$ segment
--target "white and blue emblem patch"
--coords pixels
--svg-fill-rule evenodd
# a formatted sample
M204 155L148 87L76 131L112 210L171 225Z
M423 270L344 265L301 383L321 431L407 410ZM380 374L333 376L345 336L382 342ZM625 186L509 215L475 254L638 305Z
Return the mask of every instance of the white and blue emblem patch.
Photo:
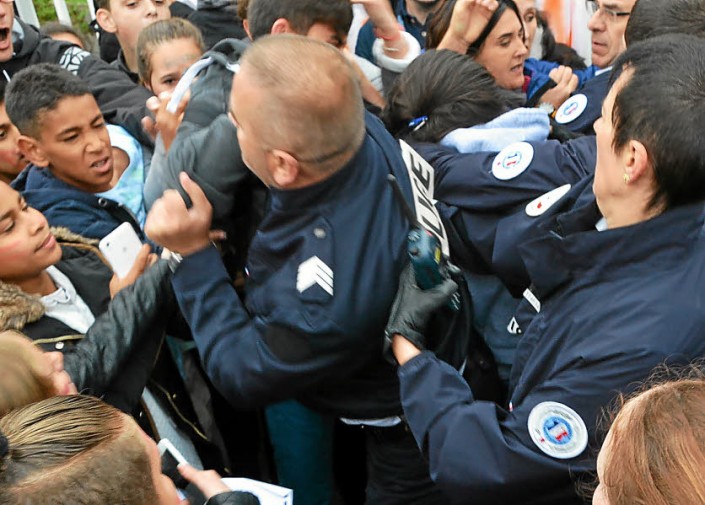
M587 429L583 420L574 410L567 406L556 402L542 402L533 408L528 419L528 430L533 441L545 454L558 459L570 459L578 456L587 448L588 436Z
M588 103L588 99L586 95L582 94L576 94L567 99L558 109L556 112L555 117L556 122L560 124L566 124L571 122L580 117L587 107Z
M517 142L508 146L498 153L493 162L492 167L492 173L494 177L500 180L511 180L518 176L526 170L532 162L534 153L534 149L532 145L526 142Z

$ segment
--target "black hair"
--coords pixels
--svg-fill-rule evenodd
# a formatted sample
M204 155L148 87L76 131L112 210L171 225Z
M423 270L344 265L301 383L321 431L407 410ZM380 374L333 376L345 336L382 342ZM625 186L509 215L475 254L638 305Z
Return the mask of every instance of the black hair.
M389 91L385 108L382 113L382 118L387 128L395 137L424 142L437 142L454 129L468 127L487 122L512 108L520 105L520 97L516 94L499 88L490 74L483 66L468 57L449 50L429 50L415 59L398 77Z
M297 34L305 35L312 25L316 23L324 23L330 25L338 35L346 37L352 22L352 7L349 0L250 0L247 13L251 36L255 40L270 33L275 20L282 18L286 19Z
M705 121L705 41L692 36L675 34L656 37L631 45L615 62L611 79L613 83L626 74L625 83L616 95L611 118L614 130L613 145L615 152L620 151L632 140L638 141L646 147L656 183L656 190L649 207L666 209L705 199Z
M55 109L60 101L66 97L77 97L86 95L91 93L86 83L70 72L54 64L41 63L26 67L15 75L8 85L5 93L6 107L9 118L21 133L35 138L39 136L41 125L41 116L48 111Z
M561 65L568 66L575 70L583 70L587 68L585 61L573 48L565 44L556 42L555 37L543 15L537 14L537 26L542 29L541 41L542 55L541 59L548 61L557 63Z
M8 83L9 82L4 79L0 78L0 104L4 103L5 101L5 93Z
M693 35L705 39L705 0L638 0L631 13L625 32L625 39L628 45L656 36L672 33L687 34Z
M40 28L40 34L50 37L56 34L60 34L67 33L72 35L79 39L84 49L89 52L92 52L95 44L95 38L86 37L78 30L72 26L66 25L59 22L50 22L43 24Z
M427 28L426 49L433 49L438 47L449 27L456 0L447 0L435 13L431 14L427 20ZM491 31L492 31L507 8L511 9L516 15L523 29L524 26L519 9L514 0L498 0L499 5L495 11L482 32L474 42L469 46L466 54L472 57L475 57Z
M73 35L83 42L83 37L76 29L71 26L63 24L59 22L49 22L42 25L40 29L40 33L47 36L50 36L55 34L68 33Z

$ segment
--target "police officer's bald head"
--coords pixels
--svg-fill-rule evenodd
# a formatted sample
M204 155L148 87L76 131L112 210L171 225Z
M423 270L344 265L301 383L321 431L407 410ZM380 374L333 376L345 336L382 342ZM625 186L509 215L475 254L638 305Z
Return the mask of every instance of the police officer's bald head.
M360 147L364 134L364 107L358 80L351 65L340 51L327 44L304 37L292 35L279 35L262 38L247 50L241 62L241 72L263 92L263 102L259 121L261 133L271 144L292 154L301 162L310 165L313 169L326 171L339 168L342 159L346 159Z

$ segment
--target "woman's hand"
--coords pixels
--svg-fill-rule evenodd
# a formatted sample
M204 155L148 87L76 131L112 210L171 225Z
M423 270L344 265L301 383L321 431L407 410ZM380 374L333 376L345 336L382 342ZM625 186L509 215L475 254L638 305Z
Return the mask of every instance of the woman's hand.
M442 39L437 49L447 49L452 50L461 54L466 54L468 47L476 41L485 29L492 16L499 6L497 0L457 0L452 13L448 29Z
M571 68L566 66L559 66L551 71L549 75L550 79L556 83L556 86L546 91L541 97L540 102L549 103L553 105L555 109L559 108L577 88L578 84L578 77L573 73Z
M124 278L120 278L116 275L113 275L109 285L111 300L121 290L126 287L133 284L144 272L147 268L156 262L158 258L156 254L151 254L151 247L144 243L132 267L128 273Z

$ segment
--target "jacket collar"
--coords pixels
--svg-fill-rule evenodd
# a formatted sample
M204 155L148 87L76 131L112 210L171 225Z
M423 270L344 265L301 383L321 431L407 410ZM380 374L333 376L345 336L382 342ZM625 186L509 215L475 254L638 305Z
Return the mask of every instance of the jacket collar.
M702 231L705 220L704 203L700 202L672 209L654 218L629 226L597 232L595 225L601 217L594 195L588 203L556 216L543 225L541 236L522 245L519 249L538 297L543 297L571 279L589 280L596 277L643 272L651 268L661 270L666 267L680 263L687 257Z
M9 330L21 331L28 324L39 320L45 313L45 308L39 296L27 294L16 285L0 281L0 331ZM79 245L96 247L97 241L83 237L72 232L66 228L51 228L52 232L58 241L64 246Z

